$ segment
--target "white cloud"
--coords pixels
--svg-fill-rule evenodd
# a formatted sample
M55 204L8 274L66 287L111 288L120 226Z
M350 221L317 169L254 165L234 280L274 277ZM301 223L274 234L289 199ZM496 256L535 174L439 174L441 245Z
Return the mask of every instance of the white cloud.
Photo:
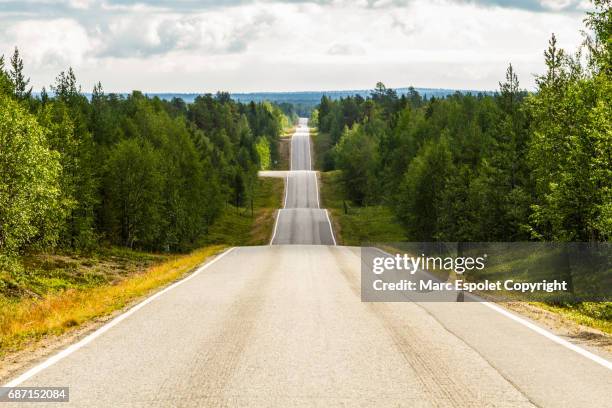
M144 0L135 4L125 0L67 0L65 9L38 0L36 8L22 8L23 18L2 12L5 1L0 0L0 51L8 54L18 44L24 56L27 71L36 87L49 84L58 72L71 64L87 90L99 79L106 89L120 91L139 89L146 91L215 91L219 89L234 91L359 88L370 87L380 80L391 86L417 86L492 89L503 76L507 63L512 62L525 86L533 86L532 73L543 71L542 52L551 33L556 32L562 46L572 50L579 44L583 15L573 12L558 12L577 6L574 0L436 0L358 0L283 1L269 0L190 1L178 3L164 0Z
M67 65L78 65L84 62L85 57L94 47L94 43L80 24L72 19L63 18L49 21L33 20L25 20L14 23L7 28L4 34L4 49L17 45L21 48L21 52L29 67L34 69L47 68L51 67L56 68L63 67Z

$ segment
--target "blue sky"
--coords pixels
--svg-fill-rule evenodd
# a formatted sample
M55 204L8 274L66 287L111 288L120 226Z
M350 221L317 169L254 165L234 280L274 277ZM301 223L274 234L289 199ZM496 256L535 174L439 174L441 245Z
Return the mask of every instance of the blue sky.
M272 91L372 88L378 80L395 87L408 86L483 89L495 89L509 62L514 64L523 87L533 88L533 74L543 71L542 53L551 34L556 33L562 46L573 52L580 44L582 23L589 2L578 0L227 0L174 0L63 0L0 0L0 53L10 54L15 45L22 51L27 73L36 89L49 84L60 71L72 65L84 90L90 90L98 79L108 91L127 91L138 89L148 92Z

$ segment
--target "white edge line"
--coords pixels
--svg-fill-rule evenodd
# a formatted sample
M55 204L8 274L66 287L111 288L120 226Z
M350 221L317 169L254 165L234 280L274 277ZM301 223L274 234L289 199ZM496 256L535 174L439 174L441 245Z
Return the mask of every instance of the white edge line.
M271 239L269 245L272 245L276 235L277 231L278 219L279 219L281 210L279 208L276 212L276 217L275 221L273 234Z
M30 369L16 378L2 386L4 387L15 387L58 362L91 342L145 306L165 293L182 284L190 280L228 254L236 248L232 247L205 264L201 266L192 273L162 290L152 295L115 318L84 338Z
M294 148L293 143L294 145L294 141L295 131L291 138L290 147L290 170L293 170L293 156Z
M612 370L612 362L609 361L570 342L527 320L493 303L486 301L477 295L469 294L465 294L476 300L480 303L514 321L549 339L550 340L581 355L586 358L611 370ZM374 247L378 251L389 256L393 256L379 248ZM431 276L436 280L438 279L426 271L422 271Z
M319 193L318 181L318 177L317 172L313 172L315 180L316 192L317 208L321 209L320 208Z
M325 211L328 223L330 228L330 231L333 241L335 247L337 245L334 234L332 225L330 219L329 214L327 209L325 209Z
M289 182L289 172L287 172L286 177L285 189L285 193L283 205L283 208L286 208L287 198L288 194Z
M569 349L612 371L612 362L609 361L574 344L564 339L563 339L533 323L526 320L510 312L495 304L488 302L480 302L483 304L493 310L515 321L537 333L560 345Z
M307 132L308 150L309 166L309 170L312 170L312 161L311 154L310 131L309 128Z

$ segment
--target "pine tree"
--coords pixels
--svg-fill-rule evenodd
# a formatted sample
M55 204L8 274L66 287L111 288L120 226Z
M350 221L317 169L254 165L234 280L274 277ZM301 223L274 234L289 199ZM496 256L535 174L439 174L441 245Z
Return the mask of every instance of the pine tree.
M30 97L32 90L31 86L28 90L27 88L31 79L25 77L23 71L24 67L22 58L20 56L19 51L17 47L15 47L13 55L10 60L11 68L9 74L11 81L13 85L13 89L15 96L19 99L26 99Z

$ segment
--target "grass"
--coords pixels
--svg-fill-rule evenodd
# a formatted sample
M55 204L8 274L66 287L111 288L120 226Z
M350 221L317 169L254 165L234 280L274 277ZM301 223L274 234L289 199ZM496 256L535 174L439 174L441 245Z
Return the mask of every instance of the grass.
M58 335L89 320L109 314L148 294L155 289L168 284L180 278L210 257L222 250L224 246L211 246L193 252L187 255L165 257L161 263L147 268L141 273L137 273L122 279L117 282L104 284L95 287L81 286L58 291L51 290L43 296L32 298L11 298L4 296L0 297L0 356L12 351L16 351L48 335Z
M281 135L281 138L290 138L295 132L297 128L297 125L293 126L284 128Z
M290 151L291 139L281 139L279 143L279 150L280 158L279 162L275 167L276 170L290 170Z
M284 180L280 178L258 178L259 185L254 200L254 211L252 215L249 207L245 209L228 205L221 216L210 229L208 237L203 241L203 245L217 244L221 243L232 246L265 245L269 242L274 224L276 210L281 207L284 190Z
M322 207L327 209L331 214L337 239L339 243L346 245L360 245L367 243L400 242L406 239L403 231L395 217L389 209L383 206L358 207L344 199L345 196L341 184L339 171L321 172L321 179L320 187L321 191ZM345 201L347 205L346 212L344 205Z
M0 357L27 347L48 336L59 335L94 319L108 315L187 274L208 258L228 246L258 245L267 244L272 233L276 209L281 206L284 184L283 179L260 179L252 210L228 206L218 220L211 228L208 236L202 243L203 247L188 254L154 254L119 248L99 248L94 254L29 254L17 259L0 258Z
M321 172L320 183L322 206L330 211L335 232L339 244L350 245L360 245L366 243L391 243L405 241L405 236L399 223L389 209L383 206L358 207L347 201L348 214L344 210L345 195L342 188L339 171ZM561 319L596 329L608 334L612 334L612 302L559 302L555 303L535 302L527 302L531 305L557 314ZM487 269L487 276L479 276L479 281L487 278L491 280L510 278L520 281L521 276L505 276L506 270L525 270L532 264L539 264L531 258L539 256L537 254L524 254L524 256L505 261L496 267Z
M554 305L538 302L534 302L531 304L557 314L567 319L579 324L597 329L605 333L612 335L612 302L583 302L572 304Z

